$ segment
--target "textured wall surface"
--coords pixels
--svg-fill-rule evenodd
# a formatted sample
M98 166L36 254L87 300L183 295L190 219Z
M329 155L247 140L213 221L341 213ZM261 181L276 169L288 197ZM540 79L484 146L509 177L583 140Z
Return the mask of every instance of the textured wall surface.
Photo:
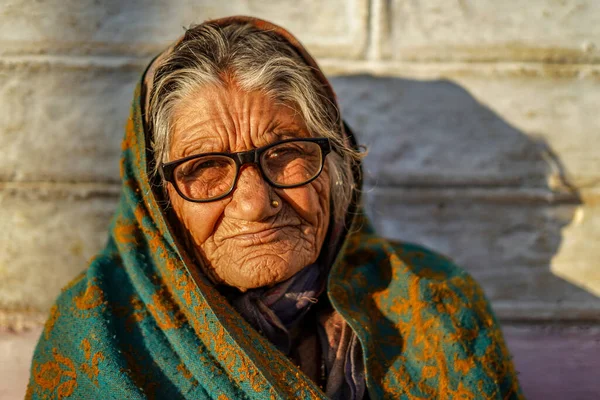
M527 396L531 399L591 399L600 394L600 245L600 15L600 3L593 0L472 1L345 0L319 1L176 1L8 0L0 3L0 362L0 399L21 398L27 378L29 359L47 311L62 286L86 265L88 259L102 246L118 193L118 162L120 142L135 82L149 59L181 34L183 25L232 14L254 15L281 24L299 37L332 78L346 118L370 152L365 162L365 205L377 228L384 236L423 244L446 254L470 271L482 284L503 324Z

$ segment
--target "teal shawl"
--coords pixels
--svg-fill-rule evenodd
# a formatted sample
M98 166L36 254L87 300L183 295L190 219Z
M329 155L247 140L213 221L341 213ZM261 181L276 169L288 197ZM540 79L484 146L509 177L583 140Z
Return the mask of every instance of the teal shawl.
M148 163L151 159L144 131L142 85L137 86L122 146L121 169L122 186L120 201L110 227L107 245L90 263L89 267L65 287L53 307L34 354L26 398L123 399L165 398L214 399L326 399L322 390L272 344L249 325L190 260L173 235L149 179ZM343 234L341 247L331 267L326 292L333 306L349 324L362 344L368 393L371 399L518 399L522 396L513 366L496 319L479 285L465 272L443 257L416 245L393 243L378 236L358 207L348 213L347 231ZM275 29L296 47L309 63L314 63L290 34L261 20L241 19L267 29Z

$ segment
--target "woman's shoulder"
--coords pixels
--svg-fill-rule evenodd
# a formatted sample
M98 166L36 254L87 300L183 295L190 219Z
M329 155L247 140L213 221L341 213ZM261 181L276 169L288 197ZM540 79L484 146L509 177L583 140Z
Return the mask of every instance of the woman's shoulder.
M422 278L434 281L438 280L451 279L456 277L469 278L471 277L463 268L458 265L449 257L441 253L419 244L382 238L393 250L392 254L400 260L412 273L417 275Z
M94 393L98 386L99 363L110 358L117 368L122 366L114 362L114 357L107 350L107 345L116 340L116 329L117 317L130 315L130 310L124 308L120 310L112 304L107 291L108 286L119 287L121 293L127 295L129 285L122 281L118 283L119 275L118 268L110 257L100 255L91 261L87 269L79 274L64 287L50 310L49 315L36 347L32 362L27 398L39 398L67 396L82 397L82 393Z
M453 398L522 398L515 372L498 323L480 285L464 270L447 257L421 245L387 239L380 236L369 226L364 225L349 236L341 261L336 264L329 282L330 300L352 327L363 343L372 387L381 396L400 398L409 393L416 398L436 398L442 396Z
M65 347L71 347L75 338L95 329L99 322L103 324L110 323L105 318L109 307L107 295L107 286L116 284L115 277L119 273L111 268L105 268L111 262L107 257L100 255L93 259L87 269L78 274L64 286L50 310L49 316L38 344L38 353L52 354L52 349L59 349ZM127 285L122 282L120 286L125 293L127 290Z
M426 298L429 305L434 306L438 303L451 300L456 305L461 304L461 308L471 309L475 308L479 309L484 313L491 313L491 309L482 289L478 282L463 268L455 263L450 257L420 244L385 238L377 234L371 229L367 229L363 233L359 233L345 255L347 273L361 280L370 282L364 287L370 291L384 290L396 298L401 297L415 301L411 293L419 291L421 300Z
M466 270L459 266L448 257L422 245L385 238L377 234L366 220L360 229L356 229L349 237L340 261L335 265L329 280L332 297L338 298L350 308L363 313L365 304L359 299L373 299L371 306L393 320L412 319L416 310L436 320L445 319L449 316L472 320L475 325L495 325L495 316L481 286Z
M58 296L52 309L55 310L65 317L79 317L74 320L87 321L89 317L94 316L106 308L110 286L118 286L126 294L131 287L127 281L125 272L118 261L112 256L101 253L90 261L89 266L83 271L78 274L61 289L61 293Z
M408 276L433 283L451 280L466 280L475 284L473 278L450 258L443 254L420 244L383 237L376 232L367 218L363 216L354 226L354 230L349 236L341 258L347 265L344 269L348 272L353 271L362 274L367 274L375 278L380 274L379 278L388 280L394 278L405 280Z

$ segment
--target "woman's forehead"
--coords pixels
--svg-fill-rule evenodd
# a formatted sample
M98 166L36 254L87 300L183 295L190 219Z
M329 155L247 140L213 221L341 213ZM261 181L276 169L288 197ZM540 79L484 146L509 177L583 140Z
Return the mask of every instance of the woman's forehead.
M199 153L216 151L225 152L235 152L263 146L272 142L289 138L310 136L301 115L293 107L274 100L269 96L259 91L247 92L237 89L213 87L194 93L181 100L174 108L170 152L172 159Z

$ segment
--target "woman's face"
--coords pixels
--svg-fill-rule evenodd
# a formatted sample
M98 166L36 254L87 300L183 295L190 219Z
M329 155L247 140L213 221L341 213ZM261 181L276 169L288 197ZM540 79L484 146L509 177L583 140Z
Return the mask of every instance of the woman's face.
M329 176L326 165L319 178L304 186L290 189L275 189L265 182L256 165L247 164L242 166L235 190L226 198L208 203L197 203L186 201L177 194L172 185L168 183L168 193L176 215L192 240L195 254L202 259L209 269L208 273L217 281L242 290L271 285L287 279L317 259L328 228L330 208ZM311 137L300 115L291 108L276 102L260 92L244 92L234 87L221 88L213 87L200 91L177 104L174 113L170 153L170 160L175 160L191 155L210 152L239 152L261 147L280 140L298 137ZM279 202L275 207L273 201Z

